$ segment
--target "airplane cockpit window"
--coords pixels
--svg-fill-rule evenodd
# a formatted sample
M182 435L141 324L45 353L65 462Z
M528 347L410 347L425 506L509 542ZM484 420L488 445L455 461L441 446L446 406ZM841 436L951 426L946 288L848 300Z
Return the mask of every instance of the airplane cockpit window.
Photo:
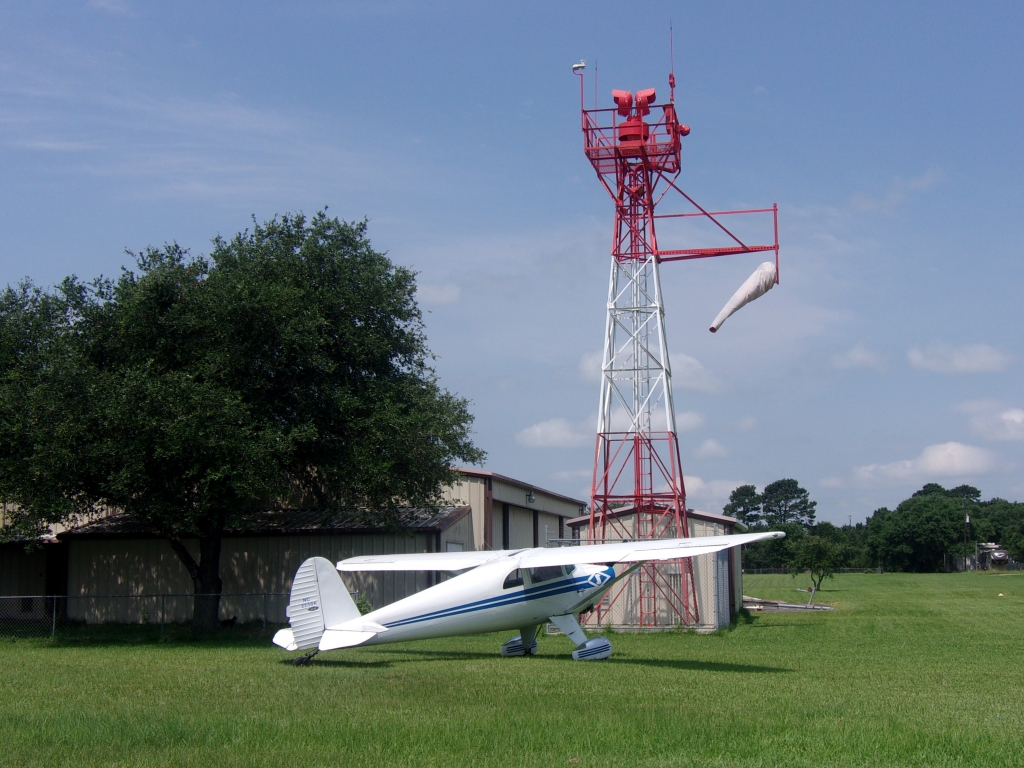
M530 569L530 579L532 584L534 584L559 578L564 575L563 566L554 566L542 567Z
M508 574L503 584L503 589L509 589L514 587L523 586L524 581L521 569L516 569L516 570Z
M576 565L572 564L574 565L569 565L565 566L565 571L566 575L570 575L574 573L576 569Z

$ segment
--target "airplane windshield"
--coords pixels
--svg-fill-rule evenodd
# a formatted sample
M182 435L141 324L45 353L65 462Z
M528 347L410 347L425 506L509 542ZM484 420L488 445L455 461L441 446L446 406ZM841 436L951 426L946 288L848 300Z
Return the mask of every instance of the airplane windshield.
M562 577L564 574L562 566L550 566L530 569L530 575L531 583L535 584L546 581Z
M523 577L522 572L519 568L507 575L503 585L503 589L508 589L519 586L523 586Z

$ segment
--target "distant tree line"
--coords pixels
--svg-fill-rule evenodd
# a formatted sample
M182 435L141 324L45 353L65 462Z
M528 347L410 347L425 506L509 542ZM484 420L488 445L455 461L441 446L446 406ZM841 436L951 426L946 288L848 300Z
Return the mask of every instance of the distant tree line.
M1024 560L1024 504L997 498L982 502L980 489L965 484L949 490L936 483L929 483L891 510L885 507L876 510L864 523L840 526L815 520L816 504L795 479L783 479L767 485L760 494L754 485L740 486L733 491L722 512L738 519L754 531L783 530L787 537L758 543L744 548L743 560L745 568L788 568L806 570L825 563L830 568L881 568L892 571L931 572L943 570L946 556L963 556L966 519L969 514L970 522L966 527L968 554L973 554L976 542L993 542L1003 547L1014 559Z

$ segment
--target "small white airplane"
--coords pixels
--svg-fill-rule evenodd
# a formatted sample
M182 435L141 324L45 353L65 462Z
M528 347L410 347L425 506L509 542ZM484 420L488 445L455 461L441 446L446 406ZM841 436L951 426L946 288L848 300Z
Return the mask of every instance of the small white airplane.
M575 646L571 657L576 660L599 660L611 656L611 643L604 637L587 639L576 617L597 604L614 583L651 561L663 561L695 556L785 535L778 531L724 536L650 540L558 548L362 556L343 560L335 567L327 560L316 556L305 561L295 575L287 611L291 629L278 630L272 642L290 651L311 651L292 663L304 665L318 652L344 648L518 629L519 634L501 645L502 656L520 656L537 653L536 631L543 622L552 622ZM361 616L338 571L437 571L460 575ZM629 566L616 576L615 565Z

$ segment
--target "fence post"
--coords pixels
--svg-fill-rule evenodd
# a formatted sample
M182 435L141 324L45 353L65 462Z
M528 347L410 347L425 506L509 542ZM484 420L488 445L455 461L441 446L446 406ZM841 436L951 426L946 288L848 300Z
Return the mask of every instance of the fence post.
M264 593L263 598L263 630L266 630L267 617L268 601L268 597L267 593Z
M165 595L161 594L160 607L160 634L161 640L164 636L165 606Z
M51 598L52 609L51 632L51 639L55 637L55 629L56 607L56 596Z

